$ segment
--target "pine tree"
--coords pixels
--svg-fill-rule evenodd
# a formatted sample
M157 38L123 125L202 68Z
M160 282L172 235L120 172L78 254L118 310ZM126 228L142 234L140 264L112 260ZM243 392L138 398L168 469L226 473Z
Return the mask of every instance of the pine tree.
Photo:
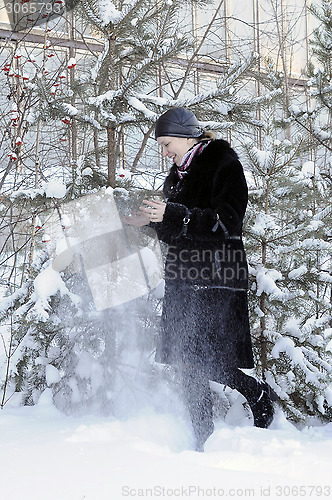
M249 259L251 279L250 303L255 351L260 368L260 375L268 381L278 394L290 419L296 422L306 422L311 415L330 422L332 416L331 407L331 383L332 379L331 356L328 346L331 339L331 311L330 294L331 280L328 270L331 254L331 248L328 237L331 220L331 211L325 209L326 199L322 181L315 173L312 162L302 162L302 138L294 138L292 143L288 140L279 141L276 136L266 135L262 151L251 141L244 143L244 156L251 175L250 203L245 233Z

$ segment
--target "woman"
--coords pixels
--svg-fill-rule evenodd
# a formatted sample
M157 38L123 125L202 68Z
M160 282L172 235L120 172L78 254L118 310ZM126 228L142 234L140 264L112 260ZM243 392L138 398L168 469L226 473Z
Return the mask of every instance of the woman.
M160 116L156 124L155 137L163 151L163 155L172 159L174 163L164 183L164 194L167 201L144 200L138 225L149 224L155 228L160 239L169 244L165 268L165 295L163 304L161 341L158 347L156 361L176 365L181 373L183 396L190 415L196 440L196 450L203 451L205 441L213 431L212 402L209 380L225 384L237 390L245 396L252 410L255 426L267 428L273 419L272 391L267 384L243 373L239 368L253 368L253 358L249 326L247 301L248 269L241 236L243 219L247 203L247 187L242 167L236 154L225 140L215 140L213 133L203 133L195 116L191 111L183 108L172 108Z

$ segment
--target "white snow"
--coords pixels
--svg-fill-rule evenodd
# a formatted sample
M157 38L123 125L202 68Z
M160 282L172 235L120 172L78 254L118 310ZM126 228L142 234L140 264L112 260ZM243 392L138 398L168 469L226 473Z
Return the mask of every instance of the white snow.
M128 99L128 103L137 110L141 112L148 118L157 118L157 114L154 112L148 109L137 97L131 96Z
M294 104L293 104L289 106L289 111L295 116L297 116L301 114L302 112L300 107Z
M93 176L93 170L89 167L85 167L82 171L82 176Z
M70 116L76 116L78 113L79 115L79 110L75 107L68 103L62 103L61 106L65 114L69 115Z
M31 188L27 189L19 189L15 191L14 189L10 195L10 199L14 200L15 198L20 197L25 197L33 199L37 196L39 195L43 195L44 194L44 190L42 189L36 189Z
M123 14L118 10L116 8L113 1L109 0L99 0L99 14L101 19L104 26L108 25L110 23L116 24L123 18Z
M46 381L48 386L49 386L60 381L61 379L61 375L58 369L52 365L48 364L45 368L46 372Z
M68 290L59 273L50 265L40 272L34 281L34 291L29 302L34 303L33 308L29 311L29 315L35 315L42 321L46 321L49 316L48 312L49 308L49 303L50 297L54 295L59 291L61 296L68 295L75 304L78 305L80 300L78 296L73 294Z
M268 230L274 230L278 229L278 226L275 221L274 217L270 216L269 214L261 213L256 216L255 221L252 227L252 230L255 234L263 236Z
M311 178L319 174L319 169L315 164L315 163L311 161L306 161L308 162L303 163L301 171L304 177L307 178Z
M288 277L291 279L295 279L307 273L308 271L307 267L305 265L301 265L301 266L295 269L294 269L288 273Z
M101 54L98 56L96 64L90 69L90 74L93 81L95 81L97 77L102 64L104 60L108 53L109 49L109 43L107 39L105 42L104 48ZM81 78L82 80L82 75Z
M316 130L316 135L322 140L326 140L330 139L331 135L328 133L322 130L318 130L317 132Z
M79 361L75 369L75 373L82 379L87 379L91 377L92 371L92 367L94 360L93 356L89 353L85 351L84 351L79 354L81 355L80 356Z
M292 336L295 337L301 338L300 321L295 319L296 318L289 318L286 323L285 326L285 331L291 333Z
M91 387L94 394L99 387L103 385L103 374L100 365L96 362L91 354L87 352L81 352L78 364L75 369L75 373L82 379L86 379L91 378Z
M6 297L1 296L0 307L0 312L5 310L10 307L13 307L15 301L26 296L28 292L28 286L25 282L25 284L23 284L21 288L17 289L14 293Z
M254 147L254 149L258 162L261 167L265 167L271 155L271 152L269 151L260 150L260 149Z
M37 406L15 408L8 405L0 412L1 440L2 450L0 464L3 481L1 489L2 498L9 500L117 500L123 498L188 498L193 499L231 497L240 498L297 498L301 487L306 499L327 498L331 492L330 470L332 454L332 424L319 427L307 427L300 431L287 422L279 411L269 430L256 428L236 410L239 424L235 426L218 419L214 433L208 440L205 453L198 453L188 449L191 445L191 435L187 421L173 414L165 414L146 411L131 418L117 419L91 415L83 417L68 417L61 414L52 406L49 388L41 397Z
M148 94L136 93L136 97L138 98L157 105L160 106L174 105L174 101L175 103L177 101L167 100L166 98L155 96Z
M257 283L257 295L260 296L263 292L277 296L282 298L282 291L278 287L275 282L277 280L282 278L281 273L275 270L271 269L266 269L262 266L260 266L257 271L256 277Z
M104 100L109 101L111 102L117 95L117 91L111 90L110 90L106 92L105 93L95 97L89 97L87 101L88 103L93 105L98 106L102 105Z
M58 181L54 180L56 181L50 181L44 184L43 187L45 193L47 197L61 198L65 196L66 192L66 187L62 182Z
M103 128L98 121L94 119L90 116L86 115L82 115L82 120L93 125L93 127L100 131L104 129Z
M259 318L264 317L264 314L262 310L257 306L255 308L255 312L256 314Z
M314 231L318 231L316 230L323 226L324 226L324 222L321 220L312 220L308 226L308 229Z
M332 388L327 388L325 391L325 397L329 405L332 405Z
M284 352L288 355L291 360L293 364L297 364L301 366L305 369L304 356L300 347L296 347L294 343L291 338L285 337L281 337L276 341L275 345L272 350L272 357L277 358L279 357L280 352Z
M67 63L67 67L70 68L71 66L75 66L76 64L76 59L73 57L69 58L69 59Z

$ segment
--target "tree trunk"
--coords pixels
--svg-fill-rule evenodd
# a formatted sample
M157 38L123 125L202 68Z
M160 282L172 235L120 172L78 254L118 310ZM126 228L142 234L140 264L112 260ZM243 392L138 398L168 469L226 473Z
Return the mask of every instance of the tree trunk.
M71 125L71 160L75 169L75 172L73 172L74 180L76 176L77 154L77 124L74 118ZM72 10L69 14L69 18L68 31L69 39L74 43L75 37L75 20ZM75 68L71 68L73 69L69 69L69 76L70 86L72 89L74 85L75 73ZM73 45L69 47L69 58L75 58L76 54L76 50L73 43ZM74 108L76 105L76 99L74 93L71 100L71 104Z
M107 127L107 141L108 163L108 185L112 187L115 187L116 160L115 141L115 127L111 125Z
M116 148L116 125L109 120L107 127L107 141L108 163L108 183L111 187L115 187L116 159L117 161ZM107 60L108 67L107 70L107 84L109 90L115 90L117 78L114 69L115 65L114 64L115 40L112 32L109 37L109 50Z
M268 368L267 359L267 345L265 336L266 324L266 294L264 291L260 297L260 309L264 315L260 319L260 356L262 371L262 378L265 379L265 374ZM267 245L265 241L262 241L262 264L265 268L266 262L266 255Z

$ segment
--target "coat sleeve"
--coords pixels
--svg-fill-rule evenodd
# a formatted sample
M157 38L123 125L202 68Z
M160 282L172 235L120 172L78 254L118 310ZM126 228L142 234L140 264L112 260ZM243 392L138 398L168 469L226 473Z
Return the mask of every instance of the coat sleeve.
M200 241L204 241L226 239L230 236L241 234L242 224L246 208L248 196L247 186L242 166L238 159L229 156L228 161L217 168L211 183L211 190L207 194L208 208L203 209L199 207L189 208L183 204L179 203L167 202L166 208L163 221L154 226L160 238L167 242L183 239L188 239Z

